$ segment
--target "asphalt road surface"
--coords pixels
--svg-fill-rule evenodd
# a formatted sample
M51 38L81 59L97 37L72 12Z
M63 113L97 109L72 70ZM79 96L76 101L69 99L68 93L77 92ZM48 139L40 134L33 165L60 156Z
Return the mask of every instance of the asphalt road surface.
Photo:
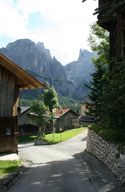
M125 192L125 188L122 188L120 183L116 179L110 172L102 163L85 151L86 144L87 132L85 132L65 142L59 144L53 145L49 145L35 146L33 144L19 145L19 154L22 159L31 162L31 165L15 183L9 190L11 192Z

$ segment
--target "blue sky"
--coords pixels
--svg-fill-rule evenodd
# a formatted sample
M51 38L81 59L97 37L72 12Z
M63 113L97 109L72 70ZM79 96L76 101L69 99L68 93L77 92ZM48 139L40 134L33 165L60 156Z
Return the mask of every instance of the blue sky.
M46 48L50 49L51 55L56 57L62 64L66 64L74 60L77 60L80 49L89 49L87 40L89 33L89 26L96 20L96 16L91 15L97 7L97 1L89 0L83 4L81 0L0 0L0 43L0 47L4 47L10 42L14 41L18 39L28 38L35 42L43 42Z

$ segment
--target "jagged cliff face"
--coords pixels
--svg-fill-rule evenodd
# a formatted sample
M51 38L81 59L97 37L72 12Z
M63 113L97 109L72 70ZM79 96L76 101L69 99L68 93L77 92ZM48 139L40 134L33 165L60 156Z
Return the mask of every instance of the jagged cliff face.
M55 86L55 87L59 93L63 95L67 95L66 82L67 80L65 70L61 63L58 61L57 61L55 57L52 58L49 50L45 48L43 43L40 43L40 42L36 44L32 41L28 39L21 39L11 43L9 43L6 48L4 48L0 49L0 53L1 52L6 55L11 59L18 64L23 68L27 70L33 74L33 72L35 72L34 74L38 76L41 80L46 81ZM60 81L61 83L62 88L59 86L58 85Z
M72 91L73 94L72 97L77 97L75 98L80 99L80 97L84 98L88 92L88 90L86 86L84 85L89 83L91 79L91 75L95 70L95 68L91 61L91 59L94 55L94 53L90 52L89 51L80 49L80 51L79 55L78 60L70 63L65 66L65 69L68 81L72 82L72 84L75 85L71 87L75 90ZM78 95L75 94L78 93Z
M31 70L35 72L43 75L48 77L52 75L61 76L60 78L65 78L65 74L64 70L61 74L58 74L60 70L61 69L63 68L61 64L56 59L51 57L50 51L47 49L45 49L44 44L39 42L39 43L36 44L32 41L28 39L20 39L22 40L18 40L12 43L9 43L6 48L2 48L0 51L6 55L18 64L25 69Z
M84 50L80 49L80 52L78 60L70 63L65 66L65 68L68 80L75 81L73 80L77 80L75 82L80 80L81 79L87 81L91 80L90 79L90 74L93 73L94 69L94 66L91 61L92 56L94 56L94 54L86 50Z
M45 48L43 43L40 42L36 44L32 41L28 39L20 39L7 45L6 48L2 48L1 47L0 52L6 55L11 59L18 64L23 68L38 78L43 81L47 81L48 82L55 87L58 93L64 96L71 97L82 100L85 95L86 95L87 91L84 85L84 83L88 82L90 79L90 73L93 73L94 69L93 65L90 61L90 59L93 54L89 52L86 50L80 50L80 52L78 60L70 63L65 66L64 66L54 57L52 58L49 50Z

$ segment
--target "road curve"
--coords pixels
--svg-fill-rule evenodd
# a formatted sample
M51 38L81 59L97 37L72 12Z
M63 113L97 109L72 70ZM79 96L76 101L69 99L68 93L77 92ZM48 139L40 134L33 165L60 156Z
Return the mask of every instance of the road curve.
M30 168L25 171L23 175L19 178L9 191L12 192L120 192L125 191L121 186L119 182L114 179L113 175L109 171L102 163L85 151L87 135L87 132L84 132L73 138L69 140L55 145L51 145L35 146L33 144L19 145L19 154L21 158L25 160L29 160L32 164Z

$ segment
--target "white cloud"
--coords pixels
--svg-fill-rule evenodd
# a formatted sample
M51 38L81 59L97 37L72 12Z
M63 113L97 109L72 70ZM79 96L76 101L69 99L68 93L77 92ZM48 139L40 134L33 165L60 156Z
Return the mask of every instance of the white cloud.
M25 28L26 22L23 16L20 15L15 8L13 4L10 3L12 2L8 0L1 0L0 3L0 27L1 25L0 29L0 33L2 33L11 37L17 37L21 35L19 34L23 34L26 33L26 29Z
M23 0L19 0L14 2L14 0L0 0L0 19L1 17L0 24L1 28L0 29L0 34L4 33L12 38L16 39L21 38L30 38L35 41L41 41L45 43L45 47L50 48L52 55L55 55L62 63L66 63L78 58L78 52L80 48L87 48L87 41L86 41L89 31L89 25L96 19L92 15L92 13L97 6L97 3L92 0L87 1L83 5L82 0ZM40 27L32 30L28 28L28 24L29 18L31 14L36 13L34 12L39 12L41 15L41 23L43 16L46 23L47 21L47 25L40 26Z

